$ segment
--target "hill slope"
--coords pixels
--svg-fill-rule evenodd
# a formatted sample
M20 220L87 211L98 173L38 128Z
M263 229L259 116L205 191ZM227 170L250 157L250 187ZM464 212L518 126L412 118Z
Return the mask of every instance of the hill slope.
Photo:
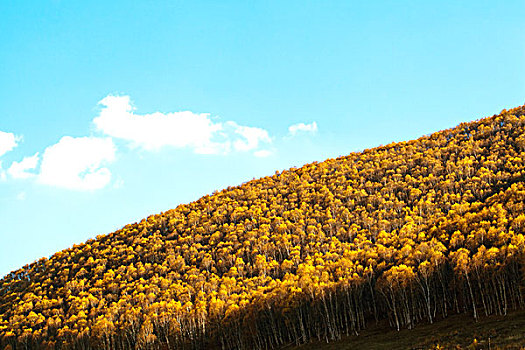
M230 188L91 240L14 271L0 281L0 348L112 349L183 348L266 349L317 341L337 340L345 335L357 334L369 325L382 322L394 329L412 328L419 323L430 323L453 314L479 315L500 314L525 307L523 284L525 213L525 107L521 107L408 142L397 143L286 171Z
M385 328L381 323L377 325L372 324L357 336L342 337L342 339L327 343L317 341L299 346L285 348L296 350L386 350L459 349L475 349L479 350L494 349L513 349L520 350L524 348L525 340L525 311L521 310L504 316L498 315L485 316L476 321L468 314L452 315L443 320L432 324L426 323L416 325L414 329L403 329L399 331Z

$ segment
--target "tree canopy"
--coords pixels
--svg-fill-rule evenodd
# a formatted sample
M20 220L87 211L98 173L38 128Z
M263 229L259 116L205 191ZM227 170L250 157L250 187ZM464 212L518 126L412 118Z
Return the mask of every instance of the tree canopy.
M524 307L525 223L525 107L521 107L410 141L395 143L284 171L209 195L65 250L16 270L0 280L0 349L152 349L181 348L266 349L318 340L338 339L342 334L358 334L369 323L386 319L396 329L443 318L452 313L471 313L474 318Z

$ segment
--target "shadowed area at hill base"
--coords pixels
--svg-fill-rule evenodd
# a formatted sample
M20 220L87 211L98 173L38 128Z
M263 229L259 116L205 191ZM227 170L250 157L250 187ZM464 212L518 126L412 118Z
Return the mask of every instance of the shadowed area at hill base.
M489 341L491 349L523 349L525 345L525 312L520 311L511 313L506 316L491 316L482 318L476 323L471 317L464 315L456 315L432 324L417 325L413 330L404 329L398 332L394 330L388 330L384 327L371 327L357 336L344 336L341 340L328 343L324 342L318 342L296 347L292 345L283 349L298 350L351 350L355 349L364 350L396 350L419 349L489 349Z

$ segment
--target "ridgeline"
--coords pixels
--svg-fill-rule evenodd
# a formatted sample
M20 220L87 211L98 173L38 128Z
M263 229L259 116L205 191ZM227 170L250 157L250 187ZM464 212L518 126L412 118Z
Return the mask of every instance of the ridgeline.
M357 337L371 327L408 331L420 324L427 327L438 320L469 317L474 320L525 308L525 107L520 107L411 141L396 143L292 169L232 187L93 239L28 265L0 279L0 349L271 349Z

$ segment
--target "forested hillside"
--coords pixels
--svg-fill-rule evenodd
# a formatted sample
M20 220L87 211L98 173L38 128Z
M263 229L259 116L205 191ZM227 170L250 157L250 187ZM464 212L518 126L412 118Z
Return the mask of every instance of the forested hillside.
M525 220L525 107L521 107L408 142L395 143L342 157L291 169L233 187L127 226L111 234L103 235L12 272L0 281L0 349L252 349L268 349L309 342L337 340L344 335L357 335L369 325L382 321L394 329L409 329L420 323L432 323L453 314L465 314L477 318L524 308Z

